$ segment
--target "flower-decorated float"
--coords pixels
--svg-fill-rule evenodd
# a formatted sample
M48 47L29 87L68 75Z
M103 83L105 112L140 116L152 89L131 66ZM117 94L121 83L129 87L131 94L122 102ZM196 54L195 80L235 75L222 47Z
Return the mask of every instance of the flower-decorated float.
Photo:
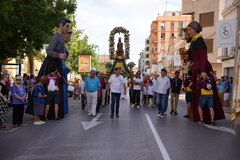
M114 73L115 68L120 68L123 70L123 74L125 77L129 77L133 75L133 71L132 70L135 65L134 62L130 62L127 64L126 65L126 60L129 59L130 50L129 37L130 36L129 31L122 27L116 27L110 32L109 41L109 49L110 59L113 60L113 64L108 63L105 65L107 69L107 74L110 75ZM118 38L117 49L116 51L115 49L115 45L114 38L116 33L120 33L124 34L124 41L123 39L124 44L123 45L121 37Z

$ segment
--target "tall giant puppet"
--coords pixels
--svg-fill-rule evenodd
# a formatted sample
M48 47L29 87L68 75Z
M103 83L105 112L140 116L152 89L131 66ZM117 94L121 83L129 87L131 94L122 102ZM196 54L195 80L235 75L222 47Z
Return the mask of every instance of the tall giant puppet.
M57 25L58 30L57 31L53 36L46 50L47 54L47 57L45 58L38 75L38 79L39 78L46 75L50 73L54 70L57 69L61 75L61 78L59 82L59 90L60 100L58 116L60 118L64 118L64 90L63 88L65 83L67 83L67 81L63 78L65 77L63 73L63 61L66 60L67 55L66 53L66 49L63 37L63 35L68 33L70 28L70 24L71 22L69 19L65 18L60 18ZM48 117L50 119L54 118L54 113L53 108L55 107L50 107L50 111Z
M202 28L198 22L194 21L189 24L187 28L189 36L191 37L191 43L190 47L188 51L189 59L191 60L192 64L192 68L193 74L192 79L193 77L193 97L192 101L193 119L194 121L198 121L200 120L198 110L198 106L200 94L201 93L199 89L197 87L197 79L198 75L206 76L211 77L213 76L213 72L212 65L209 63L207 55L207 47L201 35L199 34L202 30ZM212 87L213 89L214 100L214 104L215 120L219 120L225 118L222 106L217 90L216 86L216 82L214 82ZM205 122L210 122L210 115L209 110L206 106L203 109L204 115L203 113L204 117L203 118Z

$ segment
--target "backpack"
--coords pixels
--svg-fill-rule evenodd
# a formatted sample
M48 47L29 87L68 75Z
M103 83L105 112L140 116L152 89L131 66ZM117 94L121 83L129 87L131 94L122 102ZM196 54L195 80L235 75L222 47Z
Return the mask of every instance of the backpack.
M55 80L51 79L50 80L48 86L48 90L53 91L57 90L56 89Z
M210 80L205 80L206 84L206 88L204 89L208 90L212 90L212 84Z

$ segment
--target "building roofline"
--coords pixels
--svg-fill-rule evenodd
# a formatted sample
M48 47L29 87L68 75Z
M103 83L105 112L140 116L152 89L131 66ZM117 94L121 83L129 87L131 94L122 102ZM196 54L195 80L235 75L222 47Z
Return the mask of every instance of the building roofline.
M231 3L233 4L231 4L225 8L224 9L222 13L221 13L224 17L226 15L234 9L234 7L239 6L240 6L240 1L239 0L235 0Z

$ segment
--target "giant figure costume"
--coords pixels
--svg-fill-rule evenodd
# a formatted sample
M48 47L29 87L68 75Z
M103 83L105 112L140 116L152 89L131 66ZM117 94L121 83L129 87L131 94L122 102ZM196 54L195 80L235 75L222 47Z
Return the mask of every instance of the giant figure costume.
M63 73L63 77L66 82L66 83L63 84L63 92L64 96L63 94L64 100L64 114L67 114L68 112L68 83L67 83L68 81L67 74L70 73L70 69L66 66L65 62L62 60L62 67ZM66 48L66 55L67 55L66 59L67 59L69 55L69 52Z
M60 118L64 118L64 93L63 86L65 82L63 72L62 65L62 61L59 57L59 53L65 53L66 51L64 41L61 34L57 32L53 35L53 36L47 48L46 47L47 56L44 60L44 61L39 72L38 77L39 78L48 74L55 69L57 69L61 75L61 79L59 81L59 90L60 100L58 116ZM48 118L53 119L54 117L54 109L53 105L50 109Z
M198 108L199 100L201 92L197 87L197 76L203 72L205 72L208 76L213 78L214 79L215 79L211 73L212 72L213 73L212 65L209 62L207 56L207 47L201 35L197 34L199 35L194 36L191 43L190 47L188 51L189 58L192 62L192 66L193 76L192 74L193 82L193 86L192 113L192 117L194 121L199 121L200 119L198 111ZM216 85L216 81L212 85L213 89L214 101L214 110L215 114L214 119L217 120L223 119L225 118L221 102L218 93ZM210 122L210 112L207 106L203 107L203 118L204 122Z

